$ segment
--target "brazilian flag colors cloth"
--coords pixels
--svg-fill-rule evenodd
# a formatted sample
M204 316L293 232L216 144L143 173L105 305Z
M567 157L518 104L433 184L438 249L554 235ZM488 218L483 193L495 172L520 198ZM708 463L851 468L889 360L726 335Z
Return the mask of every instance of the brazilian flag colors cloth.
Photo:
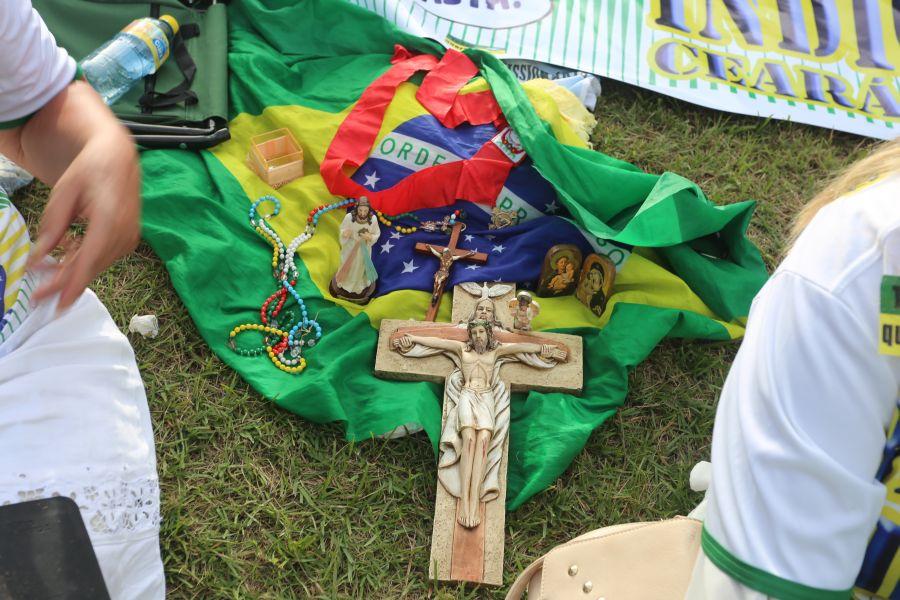
M162 150L144 152L144 236L167 266L174 285L203 336L214 352L266 397L286 409L315 422L342 421L349 439L363 440L407 426L421 426L436 446L440 430L442 388L436 384L379 380L373 376L377 331L382 318L423 319L438 261L413 251L416 241L446 244L447 235L419 231L405 236L383 225L372 258L379 277L377 295L364 307L332 298L327 287L339 264L338 227L343 214L333 210L319 219L317 233L299 248L297 290L323 329L320 343L302 350L309 366L301 374L285 374L264 356L238 355L228 344L228 332L239 323L260 323L259 307L278 287L272 276L272 247L249 226L248 212L255 199L273 193L281 200L282 210L269 224L286 241L303 232L310 211L356 189L371 192L374 206L413 208L421 220L437 219L458 208L466 212L466 227L460 246L489 254L486 265L455 265L449 283L499 281L529 284L537 280L544 254L553 244L568 243L609 256L619 271L606 311L599 318L573 296L540 299L542 310L533 328L582 335L584 342L584 393L577 397L554 392L513 395L507 506L514 508L546 487L563 472L594 429L611 416L626 397L628 373L665 337L726 340L740 338L751 300L767 277L759 252L744 236L754 203L712 204L692 182L674 174L652 175L589 148L577 124L587 119L560 87L542 82L520 85L497 57L477 51L448 55L436 43L408 35L376 15L341 0L247 0L229 4L230 140L209 152ZM275 192L249 169L245 160L252 137L284 126L303 146L306 174ZM393 84L381 110L352 111L401 61L470 67L463 87L411 71ZM507 123L517 135L528 158L513 166L483 170L478 160L503 164L489 144ZM492 203L517 214L516 225L494 231L488 228ZM437 321L450 321L450 303L445 301ZM370 139L358 133L360 112Z

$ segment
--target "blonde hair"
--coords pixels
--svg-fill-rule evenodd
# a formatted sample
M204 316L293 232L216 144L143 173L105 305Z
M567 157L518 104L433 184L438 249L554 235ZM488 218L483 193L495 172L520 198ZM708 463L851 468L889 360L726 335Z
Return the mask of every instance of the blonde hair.
M882 176L900 172L900 137L881 145L873 152L866 157L856 162L835 178L808 203L804 207L797 216L792 227L790 238L792 244L806 227L821 208L835 200L872 181Z

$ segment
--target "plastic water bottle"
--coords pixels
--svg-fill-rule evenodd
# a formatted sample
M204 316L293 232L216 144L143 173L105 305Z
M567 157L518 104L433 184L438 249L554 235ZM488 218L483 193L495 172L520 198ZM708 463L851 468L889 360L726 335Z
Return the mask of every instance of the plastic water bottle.
M108 105L113 104L127 92L133 85L147 75L155 73L168 57L172 40L180 27L176 19L169 15L163 15L159 19L143 18L133 21L114 37L92 53L81 62L81 67L86 79L103 98Z

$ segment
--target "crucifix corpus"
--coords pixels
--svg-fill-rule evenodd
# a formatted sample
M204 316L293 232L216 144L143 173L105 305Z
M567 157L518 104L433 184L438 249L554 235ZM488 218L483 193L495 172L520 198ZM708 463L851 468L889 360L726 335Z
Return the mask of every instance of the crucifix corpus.
M429 381L445 383L438 467L438 478L429 575L433 579L502 585L506 484L511 391L561 391L577 394L583 390L582 341L579 336L511 331L513 318L507 308L516 291L513 285L499 284L492 286L468 283L454 287L452 324L383 319L380 330L375 372L380 377L414 381Z
M458 239L464 225L458 222L453 225L449 242L447 247L419 242L414 248L418 251L432 254L439 259L439 268L435 274L433 292L426 315L425 321L434 321L439 308L446 283L449 277L450 269L456 260L467 260L483 264L487 261L487 255L473 250L466 250L457 248Z

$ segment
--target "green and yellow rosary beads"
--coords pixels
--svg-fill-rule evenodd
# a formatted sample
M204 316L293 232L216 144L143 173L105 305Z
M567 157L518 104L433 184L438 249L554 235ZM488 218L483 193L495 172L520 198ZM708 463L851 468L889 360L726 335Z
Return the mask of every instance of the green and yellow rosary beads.
M239 354L245 356L258 356L265 353L277 368L288 373L298 373L306 368L306 360L301 355L303 345L314 346L322 336L321 327L315 319L310 319L305 303L295 288L298 277L294 256L297 249L312 236L315 230L309 223L303 233L296 237L286 246L267 220L280 214L281 202L273 196L264 196L251 205L248 215L251 226L272 245L273 253L271 264L278 289L267 298L260 309L260 323L249 323L236 326L229 334L229 345ZM263 334L263 345L252 348L241 348L235 344L237 336L245 331L256 331ZM288 311L282 314L288 295L293 297L300 312L296 315ZM264 203L272 203L273 212L266 216L259 214L259 206ZM329 210L349 205L349 200L329 205Z

